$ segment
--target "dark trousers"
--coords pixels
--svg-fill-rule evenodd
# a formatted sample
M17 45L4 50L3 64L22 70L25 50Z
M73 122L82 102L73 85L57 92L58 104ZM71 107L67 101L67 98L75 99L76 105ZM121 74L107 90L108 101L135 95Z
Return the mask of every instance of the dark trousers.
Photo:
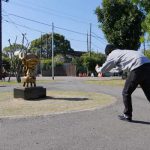
M130 73L125 83L125 85L122 93L123 97L124 107L125 105L124 114L125 114L130 117L132 117L132 110L133 112L132 105L132 100L131 96L134 91L137 87L139 84L140 86L144 92L144 93L150 103L150 63L146 63L148 64L145 64L137 68L130 72Z

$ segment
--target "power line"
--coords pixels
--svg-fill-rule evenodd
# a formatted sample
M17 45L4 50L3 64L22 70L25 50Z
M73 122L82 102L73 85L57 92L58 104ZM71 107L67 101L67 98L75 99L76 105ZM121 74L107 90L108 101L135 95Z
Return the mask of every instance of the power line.
M46 32L41 31L37 29L36 29L23 25L13 22L3 19L4 22L5 20L5 22L13 24L24 28L29 29L29 30L38 32L44 34L46 34ZM85 41L79 40L70 38L68 39L79 42L87 42Z
M30 21L36 23L47 26L51 27L52 25L42 22L35 20L24 17L14 14L10 13L11 14L7 14L18 18L19 18ZM64 28L56 26L55 27L55 28L63 30L74 33L86 36L88 35L85 33L83 33L76 31ZM91 36L96 38L105 39L101 37L96 35L97 36L91 35ZM92 33L93 33L93 32L92 31Z
M51 27L52 25L38 21L31 19L27 18L17 15L13 14L9 14L9 15L19 18L33 22L44 25L49 26Z
M92 36L100 39L105 39L99 36L93 32L91 33L95 35Z
M93 44L96 48L101 49L101 48L94 43L92 41L92 46Z
M33 22L47 26L51 27L52 25L42 22L35 20L24 17L17 15L13 14L9 14L9 15L19 18ZM55 28L63 30L74 33L84 35L86 36L86 33L83 33L76 31L71 30L64 28L56 26L55 27Z
M86 43L88 41L84 41L75 39L69 38L69 39L74 41Z
M16 26L16 25L30 30L33 31L34 31L44 34L45 33L45 34L47 33L42 31L35 29L31 28L27 26L18 24L19 23L16 23L3 19L5 22L13 24ZM87 41L78 40L76 39L69 38L69 40L75 41L79 42L86 43ZM92 45L96 46L95 47L100 49L101 48L92 42Z
M4 16L12 16L26 20L36 23L51 27L52 25L46 23L31 19L24 17L14 14L8 14ZM32 28L27 26L16 23L13 21L3 20L6 22L8 22L21 27L26 28L30 30L35 31L42 33L46 33L45 32L35 29ZM64 31L71 32L77 34L84 35L82 36L87 36L87 33L83 33L76 31L60 27L56 26L53 26L57 29L64 30ZM100 40L104 40L102 37L98 36L94 33L92 31L91 37L93 37L99 41L100 42L99 40L102 39ZM87 42L85 41L77 40L73 39L70 40L72 40L80 42ZM93 41L92 44L99 48L97 45L93 44ZM94 34L96 35L93 35Z
M21 30L17 27L13 20L8 16L10 15L5 15L6 16L9 18L10 21L11 19L11 23L14 24L15 28L22 34ZM8 14L5 10L2 11L6 12ZM2 17L2 19L3 19L3 18ZM3 16L4 16L4 15L3 15Z
M76 22L76 23L89 24L89 22L90 22L92 21L87 22L82 20L84 20L85 19L79 20L78 18L80 17L73 16L63 12L57 11L59 10L51 9L46 7L42 7L38 5L38 7L35 7L36 3L34 3L34 7L31 7L31 5L23 4L15 3L14 1L14 4L19 6L27 8L33 10L44 13L50 14L50 13L54 16L56 16L60 18L62 18L62 17L69 20ZM95 24L94 24L95 27L99 26ZM42 10L43 9L45 10Z
M92 37L93 37L98 41L100 42L100 39L103 44L104 44L108 43L103 39L105 38L102 38L96 35L97 36L92 35ZM92 31L92 33L93 33L93 32Z
M27 26L16 23L13 22L5 19L2 20L8 23L14 24L16 27L16 25L30 30L33 31L39 32L40 33L45 34L47 33L36 29L31 28ZM68 39L79 42L84 42L85 44L86 41L79 40L70 38ZM21 34L22 34L22 33L21 32Z
M42 33L47 33L36 29L31 28L27 26L23 25L13 22L3 19L5 22L13 24L27 29L38 32L44 34Z
M74 33L86 36L86 33L82 33L77 31L70 30L65 28L55 26L55 28L63 30Z

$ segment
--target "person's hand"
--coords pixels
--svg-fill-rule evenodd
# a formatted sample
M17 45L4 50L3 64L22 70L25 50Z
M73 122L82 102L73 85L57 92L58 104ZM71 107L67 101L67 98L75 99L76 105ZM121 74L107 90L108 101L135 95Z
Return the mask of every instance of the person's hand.
M96 71L98 67L99 69L99 67L98 63L95 67L95 69Z
M95 67L95 69L97 73L101 73L101 67L97 64Z

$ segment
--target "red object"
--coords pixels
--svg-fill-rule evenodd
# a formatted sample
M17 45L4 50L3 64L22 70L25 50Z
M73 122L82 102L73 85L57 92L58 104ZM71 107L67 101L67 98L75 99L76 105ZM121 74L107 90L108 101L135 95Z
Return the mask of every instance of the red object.
M103 77L103 74L102 73L98 73L98 77Z

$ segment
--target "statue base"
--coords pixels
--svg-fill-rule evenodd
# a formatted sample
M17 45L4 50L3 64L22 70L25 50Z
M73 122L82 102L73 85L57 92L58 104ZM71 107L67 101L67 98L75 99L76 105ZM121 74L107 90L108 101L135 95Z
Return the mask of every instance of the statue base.
M42 98L45 98L46 96L46 88L40 87L41 86L37 87L26 87L18 88L14 88L14 98L22 98L26 100L34 100Z

